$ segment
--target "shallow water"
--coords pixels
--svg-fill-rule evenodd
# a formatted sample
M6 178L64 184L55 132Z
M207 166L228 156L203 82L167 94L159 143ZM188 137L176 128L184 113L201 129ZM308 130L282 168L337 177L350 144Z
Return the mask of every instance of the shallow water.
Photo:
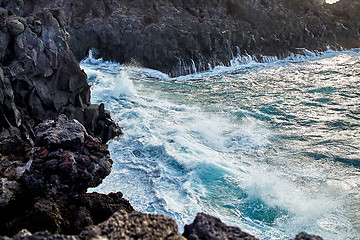
M261 239L287 239L302 231L320 235L325 239L360 239L360 50L343 52L331 52L306 58L295 57L264 63L249 61L245 64L235 64L231 67L218 67L210 71L176 78L171 78L154 70L126 66L89 58L80 64L87 73L92 89L92 102L97 103L104 102L114 118L124 130L125 136L108 143L114 163L112 172L96 190L101 192L122 191L136 210L167 215L174 218L182 231L184 225L192 222L197 212L205 212L219 217L228 224L237 226Z

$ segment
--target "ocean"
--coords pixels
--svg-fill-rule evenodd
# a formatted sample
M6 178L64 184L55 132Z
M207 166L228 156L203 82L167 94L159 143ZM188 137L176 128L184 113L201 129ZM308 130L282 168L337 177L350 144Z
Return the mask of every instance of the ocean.
M304 51L304 55L291 56L285 59L265 58L261 64L249 56L234 58L230 67L220 66L205 72L173 78L155 70L105 61L90 56L81 62L81 66L87 74L92 91L92 103L103 102L115 121L123 128L124 136L109 141L109 147L114 164L111 173L99 187L90 190L105 193L121 191L137 211L171 216L178 224L181 233L185 224L191 224L198 212L204 212L218 217L228 225L236 226L261 239L288 239L303 231L321 236L325 239L360 239L360 48L349 51L328 51L320 54Z

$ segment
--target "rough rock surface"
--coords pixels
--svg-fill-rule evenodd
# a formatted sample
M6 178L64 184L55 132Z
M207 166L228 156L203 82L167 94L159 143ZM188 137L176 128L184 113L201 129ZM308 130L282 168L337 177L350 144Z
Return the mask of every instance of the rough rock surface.
M92 226L88 227L79 235L81 239L152 239L184 240L184 238L178 233L177 225L174 220L166 216L150 214L146 214L138 212L128 213L119 211L115 213L106 221L96 226Z
M85 128L76 119L70 120L64 115L60 115L57 119L45 121L35 128L35 137L33 147L16 137L5 139L0 143L0 152L1 156L0 165L0 234L9 235L13 234L24 228L33 231L40 231L47 230L51 232L72 233L79 233L84 227L104 221L116 211L122 209L127 212L132 212L133 208L128 201L122 198L122 193L113 193L106 195L95 193L86 194L86 190L90 187L97 187L110 172L112 164L107 146L87 133Z
M0 237L0 240L7 240L11 239L16 240L56 239L72 240L79 239L85 240L96 239L137 239L176 240L184 240L186 239L179 234L175 221L168 217L160 215L148 214L137 212L130 213L123 211L117 211L109 219L95 226L90 226L86 228L78 235L66 235L52 234L47 231L39 232L32 234L27 230L22 230L16 234L12 238L4 237Z
M211 216L203 213L199 213L196 217L193 223L189 225L185 225L185 230L183 236L190 240L226 240L230 239L249 240L255 240L257 239L253 236L244 232L242 232L240 228L227 226L226 224L222 223L220 219Z
M40 124L35 129L35 141L34 152L31 158L31 165L21 177L22 186L28 189L32 194L41 195L45 195L49 193L56 195L59 191L73 193L85 193L88 188L98 186L102 181L111 171L112 161L110 158L110 154L105 144L101 144L97 139L87 134L85 128L76 120L68 120L65 115L61 115L55 120L50 120Z
M95 226L95 225L86 227L79 235L66 235L52 234L47 231L32 234L27 230L23 229L11 238L5 237L0 237L0 240L26 240L47 239L70 240L111 239L130 239L183 240L187 239L192 240L225 240L229 239L238 240L256 240L258 239L242 231L236 227L230 227L224 224L218 219L206 214L199 214L191 225L186 225L185 232L182 237L178 232L176 223L170 218L162 215L146 214L138 212L129 213L124 211L117 211L109 219ZM323 240L318 236L312 235L302 232L296 236L293 240Z
M56 1L26 2L26 11L33 12L46 7L53 9L63 9L67 14L59 14L71 36L69 42L70 46L78 60L84 59L92 47L98 49L100 56L107 60L114 60L124 63L130 62L134 59L144 66L160 70L171 75L185 74L197 70L204 70L212 66L224 64L229 65L234 56L251 54L261 61L261 55L284 57L291 53L302 53L303 48L314 50L324 50L328 46L336 48L342 46L348 48L360 46L358 13L360 0L343 0L334 7L317 0L201 0L152 0L148 1L138 0L129 1L123 0L80 0L75 2L68 0L58 0Z
M16 136L30 142L34 139L33 127L47 119L56 117L62 113L73 119L79 120L92 135L101 138L105 142L111 138L121 134L121 129L112 121L108 112L101 106L90 104L90 87L87 82L86 75L80 68L67 43L69 35L64 28L61 19L57 18L56 11L44 10L24 16L23 11L24 2L20 0L0 1L0 137L11 137Z
M183 236L190 240L228 240L232 239L243 240L258 240L255 237L247 233L243 232L240 228L236 227L227 226L226 224L222 223L220 219L203 213L199 213L196 217L193 223L189 225L185 225L185 230ZM293 240L322 240L322 238L318 236L308 234L304 232L300 232Z

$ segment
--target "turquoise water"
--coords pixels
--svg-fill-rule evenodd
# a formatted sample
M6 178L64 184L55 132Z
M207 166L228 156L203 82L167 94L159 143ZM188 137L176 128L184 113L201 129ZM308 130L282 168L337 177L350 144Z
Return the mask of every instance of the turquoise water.
M136 210L167 215L175 218L181 232L184 225L192 222L197 212L204 212L221 218L225 223L237 226L261 239L289 239L301 231L317 234L326 239L360 239L360 53L359 49L345 52L327 52L318 56L314 54L306 57L294 56L285 60L270 59L269 63L256 63L250 59L234 59L232 67L218 67L210 71L176 78L171 78L154 70L117 64L89 58L81 63L92 86L92 102L97 103L104 102L114 118L124 130L125 135L108 143L114 163L112 172L96 190L102 192L121 191Z

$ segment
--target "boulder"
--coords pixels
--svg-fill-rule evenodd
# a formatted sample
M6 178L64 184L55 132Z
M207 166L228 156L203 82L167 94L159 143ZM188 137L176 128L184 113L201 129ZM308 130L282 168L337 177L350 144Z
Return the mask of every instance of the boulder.
M35 129L36 138L35 139L34 153L31 157L32 162L30 168L26 170L21 179L23 186L31 193L36 193L37 195L44 196L48 193L56 193L60 191L84 193L90 187L97 187L102 181L111 171L112 161L106 145L101 144L101 142L88 134L83 126L76 120L68 120L65 115L61 115L55 120L50 120L38 125Z
M25 29L24 23L23 25L19 20L15 19L10 19L12 20L7 21L7 26L10 33L12 37L15 37L22 33Z
M324 239L319 236L313 235L308 234L304 232L302 232L297 235L296 236L293 240L322 240Z
M185 230L183 236L190 240L200 240L198 239L207 240L220 240L235 239L242 240L240 239L247 240L256 240L257 238L247 233L243 232L240 228L236 227L227 226L226 224L222 223L220 219L214 217L203 213L198 213L193 223L189 225L185 225Z
M18 137L4 138L0 143L0 216L0 234L11 235L24 228L33 232L47 230L51 232L57 232L71 234L77 234L87 226L100 223L108 218L119 209L129 213L134 210L128 201L124 199L121 192L106 195L95 193L86 193L88 187L97 187L111 171L112 161L106 144L88 134L83 125L78 121L74 119L69 120L64 114L53 120L48 120L38 125L34 130L35 134L34 145L29 145Z
M165 216L152 214L146 214L138 212L127 213L123 211L118 211L111 216L108 220L96 226L91 226L82 231L79 235L81 239L153 239L184 240L184 238L178 232L177 225L173 219Z

